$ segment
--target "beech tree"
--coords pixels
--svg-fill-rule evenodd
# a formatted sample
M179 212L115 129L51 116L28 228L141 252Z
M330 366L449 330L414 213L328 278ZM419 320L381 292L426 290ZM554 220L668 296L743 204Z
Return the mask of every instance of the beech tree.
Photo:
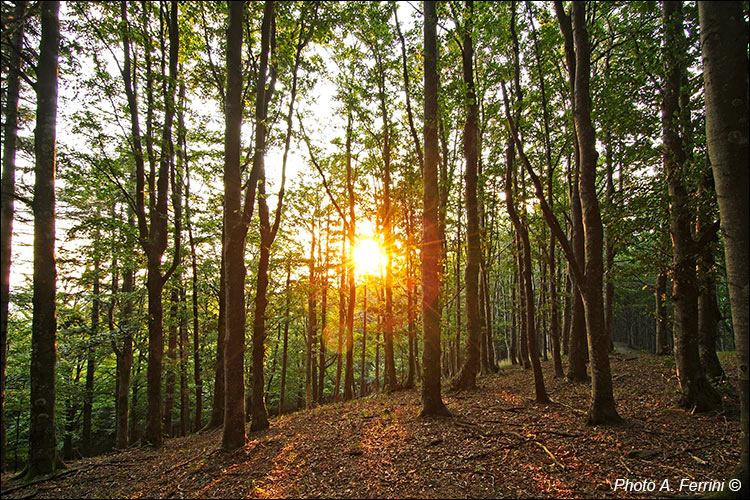
M35 179L33 209L34 213L34 275L31 380L31 416L29 436L29 462L26 478L54 471L61 463L57 456L57 444L55 422L56 326L56 286L57 278L55 254L55 190L58 77L58 60L60 40L59 21L59 1L47 1L41 4L42 33L37 70L37 102L35 140Z
M747 164L750 160L748 116L748 28L740 1L719 6L706 2L699 2L699 8L706 103L706 130L709 152L721 215L721 230L724 246L732 316L739 366L740 419L742 423L740 469L737 475L742 479L742 489L737 496L747 496L748 480L749 390L748 338L749 334L748 294L749 284L748 263L750 259L748 249L750 241L747 222L748 195L750 188Z
M10 286L11 251L14 210L15 180L15 164L17 144L18 108L21 77L21 68L24 34L25 14L26 6L24 1L17 1L13 14L15 25L12 41L13 49L8 60L7 93L5 98L2 169L0 224L0 419L3 423L0 427L0 470L4 471L6 464L6 450L7 442L5 422L6 374L7 360L8 322Z
M436 30L437 18L435 7L436 2L427 0L424 5L425 24L424 29L425 65L424 78L425 96L424 107L425 123L424 136L425 152L423 170L423 220L422 243L422 306L423 328L423 362L424 378L422 386L422 406L421 415L449 415L441 397L440 364L440 295L441 291L440 274L440 242L438 230L438 143L437 130L438 110L438 75L437 70L438 54Z

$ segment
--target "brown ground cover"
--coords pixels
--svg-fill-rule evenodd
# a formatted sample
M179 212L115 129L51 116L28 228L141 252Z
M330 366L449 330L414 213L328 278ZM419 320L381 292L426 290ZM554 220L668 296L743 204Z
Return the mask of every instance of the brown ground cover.
M163 449L132 449L70 463L69 468L53 477L25 485L3 480L3 498L216 498L335 497L344 498L409 497L450 498L567 497L623 498L689 496L687 485L680 491L681 481L728 480L739 460L739 422L734 355L721 357L730 381L722 386L724 411L696 415L677 407L677 384L671 359L638 354L611 355L616 400L624 425L588 428L583 422L589 399L590 386L552 378L551 361L543 363L545 379L553 404L546 406L534 404L531 372L507 366L496 375L481 377L476 391L444 395L453 418L419 418L419 391L413 390L327 405L273 419L269 430L250 434L245 448L231 453L220 451L220 429L166 441ZM613 489L617 479L654 481L656 491L641 493ZM658 491L668 479L670 490Z

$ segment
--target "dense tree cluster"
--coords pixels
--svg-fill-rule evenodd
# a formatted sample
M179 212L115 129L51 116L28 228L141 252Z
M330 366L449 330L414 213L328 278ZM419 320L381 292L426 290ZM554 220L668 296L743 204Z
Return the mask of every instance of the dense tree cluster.
M552 358L555 376L591 385L589 425L620 422L608 357L615 343L674 357L685 409L707 411L722 405L715 385L725 377L715 351L738 349L744 438L743 463L747 465L748 359L748 106L747 13L741 2L422 2L27 2L19 0L2 5L2 468L26 469L28 477L53 470L66 460L141 443L159 447L165 439L223 425L223 449L243 447L248 433L272 426L269 416L369 394L422 386L422 415L449 415L440 391L472 389L503 362L531 370L537 403L550 403L540 363Z

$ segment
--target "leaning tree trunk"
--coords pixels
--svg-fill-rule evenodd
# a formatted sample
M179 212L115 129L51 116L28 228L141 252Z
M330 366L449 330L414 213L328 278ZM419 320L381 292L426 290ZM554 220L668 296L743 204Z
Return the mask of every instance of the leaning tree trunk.
M60 34L58 17L59 1L49 1L41 4L41 20L42 28L37 75L37 106L34 148L35 152L34 222L33 309L30 384L31 415L29 433L29 465L26 478L54 471L57 465L55 419L56 321L56 265L54 249L55 241L55 193L57 101L58 79L57 75Z
M742 2L716 4L699 2L706 105L706 135L720 211L732 317L739 368L740 418L742 431L741 440L740 476L743 488L738 494L738 498L748 497L748 460L750 367L748 338L749 334L749 293L750 287L748 266L750 262L748 247L750 242L747 215L750 189L748 167L750 161L748 115L748 28L744 20Z

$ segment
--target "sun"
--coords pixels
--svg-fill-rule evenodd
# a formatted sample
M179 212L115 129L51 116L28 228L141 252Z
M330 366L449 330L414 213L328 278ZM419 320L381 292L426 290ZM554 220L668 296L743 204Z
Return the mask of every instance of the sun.
M354 256L355 266L361 274L369 274L373 275L378 274L380 268L385 266L386 257L378 242L372 238L365 238L360 240L355 247L354 252Z

